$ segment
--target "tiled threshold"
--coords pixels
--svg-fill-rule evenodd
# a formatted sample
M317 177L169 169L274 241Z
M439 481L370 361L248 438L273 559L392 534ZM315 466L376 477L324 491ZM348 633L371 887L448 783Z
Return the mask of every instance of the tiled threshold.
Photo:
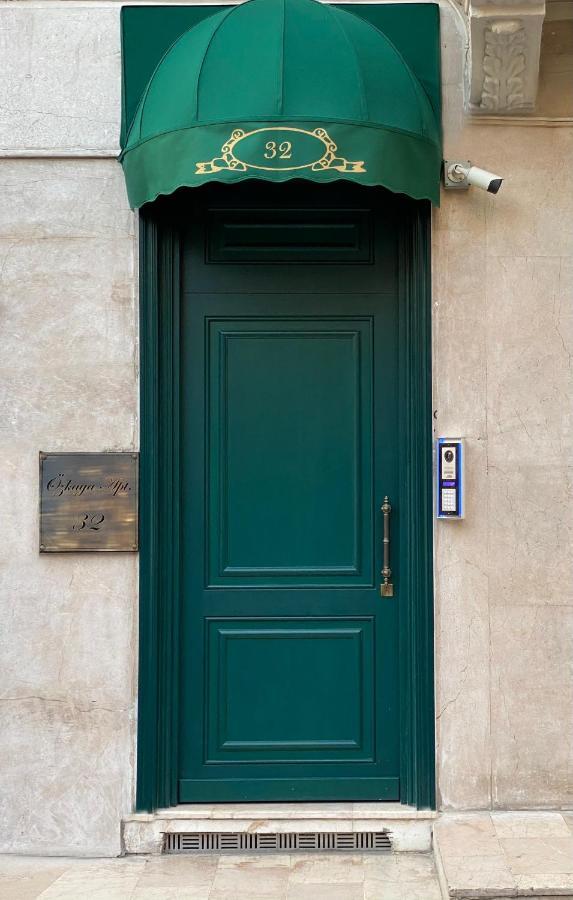
M443 813L435 823L433 835L434 855L443 898L455 900L496 900L525 897L546 898L573 898L573 812L513 811L509 812Z
M431 846L432 827L437 814L429 810L420 810L400 804L390 803L265 803L259 804L190 804L157 811L153 814L137 813L126 817L123 822L123 844L126 854L158 854L162 852L165 834L199 832L252 832L266 833L313 832L365 832L387 830L391 832L392 848L396 851L428 851Z

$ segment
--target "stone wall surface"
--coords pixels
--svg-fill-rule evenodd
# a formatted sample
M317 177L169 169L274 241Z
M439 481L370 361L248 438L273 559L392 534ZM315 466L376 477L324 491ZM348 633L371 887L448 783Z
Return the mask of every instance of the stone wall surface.
M573 128L483 123L465 118L458 97L464 57L456 53L444 85L444 157L470 160L507 178L496 197L480 191L442 192L442 205L434 214L432 262L433 266L434 396L437 434L466 437L467 518L459 523L438 522L435 529L438 775L440 802L444 808L531 808L570 806L573 800L573 449L571 415L573 392ZM457 36L447 24L443 32L451 46Z
M56 152L85 155L117 154L119 150L119 130L121 111L120 5L78 7L64 1L60 4L54 3L39 8L21 2L0 8L0 55L3 61L3 76L0 82L0 149L17 155Z
M0 768L3 784L0 794L0 851L111 856L120 852L120 817L133 807L136 629L136 556L119 554L38 555L38 451L131 449L137 446L136 285L134 271L134 216L128 208L121 170L114 160L5 160L0 161L0 275L1 331L0 378L0 453L3 471L0 498L4 526L0 546L1 609Z
M5 525L0 550L2 680L0 690L1 851L112 856L120 851L119 823L133 807L137 636L137 559L130 555L38 556L38 450L127 450L138 447L137 390L136 218L128 208L121 169L115 160L120 114L119 4L21 3L0 6L0 47L9 75L0 82L0 216L1 390L0 441L3 464L0 499ZM460 13L444 1L442 13L445 155L478 163L507 177L497 198L478 191L444 194L433 227L435 432L467 438L467 519L458 523L436 523L436 691L439 801L446 808L563 806L573 801L573 729L566 727L573 710L573 507L570 415L573 338L573 248L573 129L467 123L463 110L463 78L467 39Z

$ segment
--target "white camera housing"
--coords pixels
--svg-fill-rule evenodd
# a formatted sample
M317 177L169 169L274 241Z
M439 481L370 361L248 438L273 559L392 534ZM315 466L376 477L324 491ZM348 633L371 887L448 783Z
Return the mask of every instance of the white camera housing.
M446 160L444 163L444 188L452 190L467 190L470 186L474 186L496 195L501 186L503 179L502 177L479 167L475 166L469 161L450 161Z

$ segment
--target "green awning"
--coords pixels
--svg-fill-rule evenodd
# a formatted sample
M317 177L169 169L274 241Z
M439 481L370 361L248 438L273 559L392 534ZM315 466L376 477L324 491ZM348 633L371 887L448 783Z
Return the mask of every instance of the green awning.
M279 182L298 177L327 182L341 178L367 185L382 185L391 190L438 204L442 153L440 124L424 89L396 47L381 30L348 11L312 0L251 0L212 14L183 33L162 56L141 98L120 158L123 166L131 205L136 207L184 186L197 186L213 180L230 183L254 177Z

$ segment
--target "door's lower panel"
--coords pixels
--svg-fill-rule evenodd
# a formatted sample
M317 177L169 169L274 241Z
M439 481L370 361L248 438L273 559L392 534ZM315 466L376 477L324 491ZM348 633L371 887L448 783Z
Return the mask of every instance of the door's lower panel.
M374 720L375 692L373 618L353 618L298 619L284 618L206 620L205 707L206 711L205 764L261 764L335 762L342 763L373 763L375 756L375 735Z
M385 699L378 698L377 683L384 683L384 658L375 652L375 630L383 619L381 611L377 616L255 617L206 617L204 621L203 722L186 754L179 784L179 802L323 801L398 800L399 796L394 733L386 733L376 716ZM193 708L188 708L188 721L193 722Z
M394 801L399 800L399 779L394 777L380 778L338 778L334 780L327 778L304 778L282 779L275 778L239 779L182 779L179 784L179 802L252 802L273 800L278 802L291 801Z

